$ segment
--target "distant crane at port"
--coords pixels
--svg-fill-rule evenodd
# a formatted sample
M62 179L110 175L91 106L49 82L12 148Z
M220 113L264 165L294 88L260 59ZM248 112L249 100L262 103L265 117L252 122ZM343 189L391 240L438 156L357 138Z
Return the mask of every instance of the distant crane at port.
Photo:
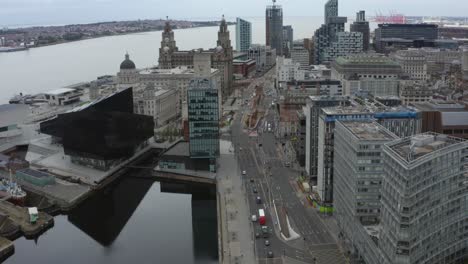
M405 24L406 22L406 16L400 13L398 13L394 11L390 11L388 15L383 15L383 13L379 11L378 11L373 19L374 22L379 23L386 24L384 23L391 24Z

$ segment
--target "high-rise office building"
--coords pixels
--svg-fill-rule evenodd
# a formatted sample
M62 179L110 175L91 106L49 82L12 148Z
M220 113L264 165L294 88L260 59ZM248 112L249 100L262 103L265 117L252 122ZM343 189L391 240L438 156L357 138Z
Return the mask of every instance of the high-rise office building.
M307 101L307 104L304 111L306 120L306 154L305 169L308 175L311 176L312 180L316 179L317 175L318 151L318 125L319 115L322 108L328 107L332 107L340 105L349 105L350 101L348 97L340 96L336 96L332 97L328 96L310 96Z
M380 202L382 180L383 180L383 169L382 152L383 144L398 139L398 137L379 124L374 121L340 121L336 122L334 152L335 157L334 164L334 203L335 213L338 225L345 238L354 241L359 238L361 230L360 225L366 226L377 225L380 221L381 200Z
M411 47L420 48L420 47L433 46L438 37L438 25L432 24L379 24L377 29L375 29L375 34L374 43L376 51L382 53L387 53L395 49L403 49Z
M462 263L467 256L468 234L468 194L467 190L468 160L468 142L461 139L434 133L425 133L387 143L383 148L383 162L384 175L381 190L381 231L378 244L389 263Z
M236 47L237 51L244 52L248 51L252 43L252 27L251 23L247 21L237 17L236 22Z
M291 56L291 50L293 47L293 29L291 25L285 25L287 26L283 26L283 46L284 52L283 50L283 55L287 57L287 58Z
M462 69L465 81L466 80L468 80L468 46L464 46L462 49Z
M359 32L362 34L363 42L363 50L368 52L369 48L370 36L370 30L369 23L365 18L365 11L359 11L356 16L356 20L352 25L351 23L350 30L352 32Z
M303 40L298 40L300 41L294 41L292 47L290 51L291 57L293 63L299 63L301 67L306 67L310 65L309 57L309 52L304 46Z
M188 107L189 138L190 154L190 158L202 158L214 160L212 161L210 170L214 171L216 162L214 161L219 155L219 151L220 147L219 142L219 99L218 90L210 79L204 78L195 78L190 81L187 93Z
M273 5L267 6L266 11L266 45L271 47L271 48L276 50L276 55L283 56L283 12L281 6L275 4L276 0L273 0Z

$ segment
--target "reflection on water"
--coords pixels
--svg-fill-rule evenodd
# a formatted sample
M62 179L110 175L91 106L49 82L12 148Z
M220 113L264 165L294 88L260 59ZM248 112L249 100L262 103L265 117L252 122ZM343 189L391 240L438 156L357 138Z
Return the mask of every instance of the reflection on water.
M87 200L66 216L60 215L55 218L55 226L35 241L22 238L15 241L15 254L8 259L6 263L132 263L218 263L216 204L215 186L193 185L157 182L147 179L126 176Z

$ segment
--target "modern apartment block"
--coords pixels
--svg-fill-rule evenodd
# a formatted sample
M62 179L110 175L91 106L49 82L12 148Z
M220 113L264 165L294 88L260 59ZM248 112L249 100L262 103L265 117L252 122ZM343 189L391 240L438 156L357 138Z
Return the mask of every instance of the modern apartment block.
M218 157L220 148L219 141L219 103L218 90L210 79L203 78L195 78L190 81L187 93L188 105L189 140L190 154L191 158L206 158L214 160ZM213 167L216 163L213 161ZM214 166L211 170L215 169Z
M421 118L420 113L415 110L404 107L387 107L379 104L376 100L356 98L352 106L346 107L336 107L322 108L321 112L318 119L318 139L317 186L317 191L322 203L329 204L333 203L333 192L334 144L334 134L336 121L349 120L359 121L368 120L374 120L398 136L403 137L420 133L421 127Z
M325 62L329 62L335 58L332 54L336 54L334 52L330 52L329 49L332 44L337 41L337 34L344 31L347 18L338 16L338 0L329 0L325 5L325 23L320 28L315 31L314 36L314 64L321 64ZM343 46L338 43L334 45L334 51L339 47ZM362 50L362 40L361 42L361 52ZM346 35L342 35L343 39ZM341 41L343 44L344 40Z
M304 112L306 120L306 149L305 168L308 175L311 176L312 180L316 180L317 174L318 152L318 127L319 115L322 108L328 107L332 107L342 105L349 105L351 100L347 97L341 96L310 96L307 101L307 105L304 109Z
M398 89L402 73L401 66L396 62L385 56L360 54L337 58L331 65L331 78L342 81L344 95L354 95L359 93L362 91L367 92L375 96L399 96Z
M370 121L340 121L336 122L334 151L335 155L334 166L334 180L335 196L334 203L337 214L337 219L341 226L346 226L346 222L352 222L356 217L361 223L370 224L375 224L379 222L380 210L380 191L383 174L383 166L381 150L385 143L399 138L377 122L369 120ZM348 234L352 234L352 227L345 228Z
M390 263L406 264L415 263L462 263L468 255L468 151L468 142L461 139L434 133L426 133L397 140L387 144L383 147L384 175L381 191L382 198L381 221L381 231L378 245Z
M275 0L271 6L267 6L266 11L266 45L271 47L271 48L276 50L277 55L283 56L283 11L281 6L275 4Z
M252 43L252 27L251 23L247 21L237 17L236 22L236 47L237 51L243 52L247 52L250 47Z
M337 32L336 35L336 40L330 44L330 46L326 50L324 54L324 60L329 62L339 57L362 53L363 51L363 38L362 33L358 32Z
M363 50L368 52L369 48L370 36L370 30L369 23L365 18L365 11L359 11L356 16L356 21L351 24L350 27L350 31L353 32L359 32L362 34L363 44Z

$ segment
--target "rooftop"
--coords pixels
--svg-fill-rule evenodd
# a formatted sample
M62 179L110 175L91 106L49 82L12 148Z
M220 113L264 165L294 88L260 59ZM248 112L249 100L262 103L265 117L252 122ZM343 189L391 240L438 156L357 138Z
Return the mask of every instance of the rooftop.
M438 111L447 112L454 111L458 112L463 111L467 111L464 105L454 102L444 101L435 100L431 101L422 103L413 103L414 107L422 111Z
M179 142L166 151L163 155L174 156L190 156L189 147L189 142L184 141L180 141L182 142Z
M373 121L358 121L360 122L354 121L340 121L341 124L346 128L357 138L361 140L373 141L388 140L393 140L399 138L381 125Z
M458 144L463 143L468 147L468 141L458 138L448 136L443 134L439 134L431 132L420 134L410 137L405 138L391 142L386 144L393 152L400 159L410 163L415 161L432 153L443 149L450 146Z
M358 55L352 55L344 57L340 57L336 59L334 64L336 63L337 65L346 66L354 66L365 65L377 65L382 66L380 65L395 67L399 68L401 67L399 63L394 61L389 58L384 56L372 55L366 55L360 54Z
M70 92L74 92L75 90L76 89L68 88L60 88L58 89L49 91L44 94L53 95L57 95L64 94Z
M144 75L153 74L169 75L176 74L180 74L193 75L195 72L194 67L180 66L175 68L169 69L149 68L140 71L139 73ZM211 73L214 73L219 70L212 68L211 69Z

